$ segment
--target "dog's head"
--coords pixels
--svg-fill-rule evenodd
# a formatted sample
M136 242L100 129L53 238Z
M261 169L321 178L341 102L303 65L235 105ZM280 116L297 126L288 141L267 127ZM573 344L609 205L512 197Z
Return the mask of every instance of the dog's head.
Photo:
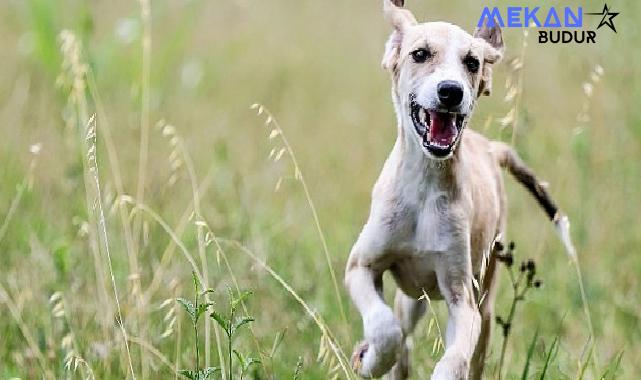
M391 72L398 115L406 134L413 137L428 157L441 160L451 157L457 146L471 114L477 97L490 94L492 65L501 59L504 47L500 28L483 26L472 35L455 25L443 22L418 23L410 11L399 7L390 0L384 0L384 11L386 19L395 27L387 43L382 63L383 67Z

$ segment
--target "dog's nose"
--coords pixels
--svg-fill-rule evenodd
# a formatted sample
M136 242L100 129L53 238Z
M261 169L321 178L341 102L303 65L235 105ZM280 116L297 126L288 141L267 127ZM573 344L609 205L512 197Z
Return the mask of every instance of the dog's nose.
M458 106L461 102L463 98L463 87L459 82L451 80L445 80L440 82L437 86L437 93L441 104L446 107L453 107Z

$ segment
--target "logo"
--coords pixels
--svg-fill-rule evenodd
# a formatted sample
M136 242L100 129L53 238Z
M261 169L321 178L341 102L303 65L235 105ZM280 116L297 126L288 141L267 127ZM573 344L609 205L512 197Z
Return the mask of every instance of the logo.
M602 27L607 26L612 32L617 33L613 19L621 13L611 11L607 4L604 4L603 10L599 12L592 12L584 13L583 7L555 7L543 8L539 6L531 7L510 6L502 13L498 7L484 7L478 22L477 27L485 25L489 27L496 25L509 28L522 28L530 26L538 28L538 43L564 43L593 44L597 42L597 31L602 32ZM594 16L600 16L600 21L594 30L588 27L592 24L596 25ZM589 16L590 23L584 23L584 15Z
M597 15L602 16L602 18L598 26L597 25L597 30L603 26L606 25L613 31L616 33L616 29L614 25L613 19L620 13L616 12L610 12L608 7L605 3L602 13L586 13L589 15Z

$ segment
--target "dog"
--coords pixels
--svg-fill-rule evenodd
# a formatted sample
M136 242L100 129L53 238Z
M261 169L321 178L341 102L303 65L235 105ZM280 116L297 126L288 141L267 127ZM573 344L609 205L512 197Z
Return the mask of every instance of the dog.
M449 311L444 354L433 369L432 380L481 379L493 320L493 311L497 282L497 253L505 229L507 211L502 169L506 169L527 188L555 224L568 251L573 250L569 237L569 221L559 211L545 188L511 148L502 142L491 141L466 127L478 98L491 93L492 66L499 62L504 52L504 43L499 25L479 27L472 35L455 25L443 22L418 23L412 13L404 8L401 0L384 0L384 15L394 29L386 44L382 66L391 73L393 102L397 116L398 134L395 144L373 189L370 215L351 251L346 267L345 283L351 298L363 319L364 341L357 346L352 357L352 368L363 378L407 379L409 371L409 350L406 341L426 309L425 298L445 300ZM382 298L382 274L389 270L398 285L393 311Z

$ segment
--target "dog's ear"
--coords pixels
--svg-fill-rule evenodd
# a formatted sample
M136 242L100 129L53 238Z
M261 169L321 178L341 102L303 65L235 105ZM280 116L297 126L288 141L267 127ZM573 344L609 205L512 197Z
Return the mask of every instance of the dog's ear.
M502 54L504 50L504 43L502 33L500 26L495 22L493 26L489 26L486 24L476 28L474 33L474 37L479 38L483 40L487 43L499 53Z
M491 65L500 61L503 55L505 47L500 26L496 23L491 27L486 24L475 30L474 37L481 39L483 41L484 53L484 62L480 80L478 96L484 95L488 97L491 93L492 79L492 67Z
M382 64L383 68L392 71L396 69L403 37L405 30L410 27L418 23L413 15L409 10L400 7L404 5L404 0L383 0L384 15L386 19L393 26L394 30L391 35L386 44Z
M400 50L402 42L402 35L400 31L394 30L385 45L385 50L381 64L383 69L395 72L397 68L398 60L400 54Z
M383 0L384 15L386 19L395 29L402 32L406 28L417 24L416 18L414 16L410 11L401 7L405 1L399 0L394 0L394 2L391 0Z

